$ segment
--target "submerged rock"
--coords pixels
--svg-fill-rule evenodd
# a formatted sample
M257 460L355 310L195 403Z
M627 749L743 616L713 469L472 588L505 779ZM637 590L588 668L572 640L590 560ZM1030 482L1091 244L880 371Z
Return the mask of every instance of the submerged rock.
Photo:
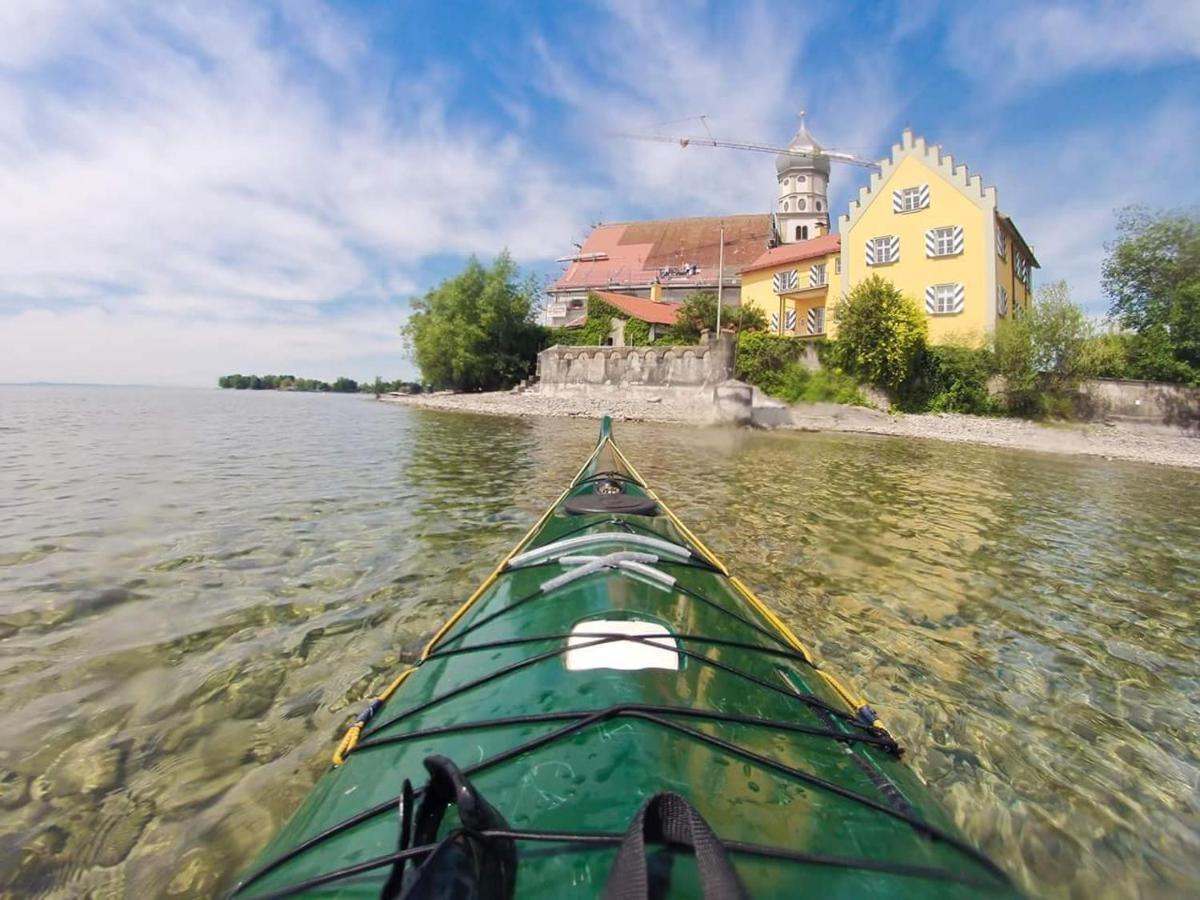
M28 801L30 793L30 783L29 779L17 772L6 768L0 768L0 809L14 809L23 805Z
M131 739L116 740L111 736L103 736L74 744L58 756L34 782L32 794L39 799L52 799L84 794L104 794L123 784L126 763L132 743Z

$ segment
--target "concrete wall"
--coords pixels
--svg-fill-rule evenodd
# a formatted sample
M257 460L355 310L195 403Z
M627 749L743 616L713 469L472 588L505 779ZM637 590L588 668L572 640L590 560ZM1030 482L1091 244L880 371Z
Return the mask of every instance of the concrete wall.
M675 389L710 392L714 386L732 377L733 340L731 335L722 335L719 341L710 339L697 346L633 347L587 347L555 346L541 352L537 358L538 390L545 392L564 390L607 390L618 389L641 392Z
M1078 411L1082 418L1131 422L1143 424L1164 425L1200 432L1200 390L1181 386L1142 381L1128 381L1108 379L1095 379L1081 386L1078 402Z

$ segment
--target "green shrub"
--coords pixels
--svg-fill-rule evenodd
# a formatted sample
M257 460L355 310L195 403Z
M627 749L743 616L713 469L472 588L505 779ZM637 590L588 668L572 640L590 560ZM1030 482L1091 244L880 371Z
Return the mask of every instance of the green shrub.
M573 346L578 345L579 335L579 329L574 328L556 327L547 327L545 331L546 346L553 346L557 345L566 346Z
M959 345L935 345L923 349L917 359L910 377L897 393L897 405L904 411L956 412L979 415L993 414L999 410L999 403L989 395L987 384L991 374L991 354L987 351Z
M896 391L910 379L921 352L926 345L928 329L925 314L915 300L906 296L891 282L877 275L873 275L855 286L834 309L834 317L837 324L838 355L844 368L858 374L870 383L892 392Z
M781 387L772 395L788 403L807 402L828 402L852 405L867 405L856 380L839 370L824 369L812 370L799 363L790 363L781 374Z
M742 332L737 335L736 378L757 386L765 392L774 395L783 388L783 373L802 357L804 350L802 342L794 338L762 332Z
M1066 281L1059 281L1042 286L1028 313L1020 318L1001 320L994 334L992 345L995 372L1003 377L1005 401L1008 411L1015 414L1038 417L1063 415L1068 411L1080 382L1097 374L1099 360L1095 350L1095 329L1080 307L1072 302Z
M1089 343L1087 351L1091 357L1095 374L1099 377L1121 379L1130 378L1130 335L1114 333L1096 335Z
M1181 358L1172 337L1163 326L1152 326L1139 334L1125 335L1128 351L1128 363L1125 377L1137 379L1172 383L1195 384L1200 383L1200 369L1194 368Z
M861 405L866 404L856 380L835 366L813 371L800 361L806 353L805 342L795 338L760 332L743 332L738 335L736 377L759 388L769 395L788 402L831 402ZM818 358L823 351L818 345Z

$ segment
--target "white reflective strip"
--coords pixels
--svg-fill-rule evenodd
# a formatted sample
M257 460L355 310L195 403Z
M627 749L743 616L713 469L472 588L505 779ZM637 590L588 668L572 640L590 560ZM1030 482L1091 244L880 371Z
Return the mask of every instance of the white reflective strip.
M599 543L622 543L651 548L666 554L684 559L690 558L691 552L686 548L665 540L648 536L621 532L604 532L583 535L564 539L550 544L527 551L512 558L509 562L507 568L511 569L563 554L568 551Z
M563 557L559 561L568 564L578 563L577 568L554 577L542 584L540 589L543 593L547 593L583 577L606 568L614 568L627 564L658 562L658 556L632 551L619 551L605 556L587 557Z
M672 576L653 567L636 561L623 561L618 565L622 569L641 574L647 577L673 587L677 580Z

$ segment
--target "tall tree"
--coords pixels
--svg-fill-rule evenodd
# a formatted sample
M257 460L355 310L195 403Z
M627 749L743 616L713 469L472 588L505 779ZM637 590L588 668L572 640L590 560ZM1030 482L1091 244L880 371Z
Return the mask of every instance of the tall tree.
M472 256L461 273L448 279L412 303L412 312L402 330L425 382L435 388L449 388L465 391L494 390L509 386L530 374L544 331L534 320L538 290L534 279L520 280L518 269L506 251L487 267Z
M1175 359L1200 371L1200 219L1194 211L1152 213L1144 207L1132 206L1119 211L1117 227L1119 238L1105 247L1108 252L1103 268L1103 290L1110 303L1109 315L1124 327L1132 330L1152 344L1169 344Z

